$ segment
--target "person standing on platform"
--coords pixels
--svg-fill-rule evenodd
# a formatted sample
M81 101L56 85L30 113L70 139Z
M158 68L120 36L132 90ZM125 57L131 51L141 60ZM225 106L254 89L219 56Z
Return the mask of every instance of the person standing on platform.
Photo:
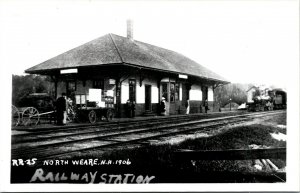
M131 103L129 99L128 99L125 105L126 116L129 118L131 118Z
M131 115L133 119L135 116L135 103L136 105L135 101L132 101L131 103L131 107L130 111L131 109Z
M204 104L205 108L205 113L207 113L208 109L209 111L208 104L208 100L206 99Z
M57 121L57 124L60 125L65 125L66 123L67 109L67 105L66 94L64 93L62 93L62 96L57 99L56 104Z
M190 105L189 98L186 102L185 106L186 108L186 114L189 114L190 112Z
M161 115L165 116L166 114L166 108L165 99L163 96L160 104L160 109Z

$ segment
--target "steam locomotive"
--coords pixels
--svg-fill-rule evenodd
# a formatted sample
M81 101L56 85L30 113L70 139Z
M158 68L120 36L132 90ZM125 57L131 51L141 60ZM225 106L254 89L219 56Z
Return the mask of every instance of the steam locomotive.
M270 90L262 94L261 92L260 95L253 96L251 101L249 101L246 103L248 111L264 111L269 110L286 109L286 100L287 102L286 96L286 92L278 89L273 89L275 90Z

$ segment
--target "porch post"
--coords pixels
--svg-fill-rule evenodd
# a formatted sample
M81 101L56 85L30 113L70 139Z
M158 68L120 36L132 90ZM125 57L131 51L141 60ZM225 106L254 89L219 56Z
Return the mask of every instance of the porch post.
M116 113L117 117L121 117L121 85L120 78L116 78Z

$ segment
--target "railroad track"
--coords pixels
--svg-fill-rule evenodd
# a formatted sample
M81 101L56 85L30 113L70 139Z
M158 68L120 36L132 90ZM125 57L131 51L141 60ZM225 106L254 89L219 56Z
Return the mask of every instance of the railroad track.
M102 122L100 122L93 124L88 123L88 124L71 125L67 125L62 127L53 126L47 127L36 128L30 133L16 134L18 135L27 136L25 135L30 135L34 133L50 133L54 131L62 131L75 129L88 128L103 127L118 126L134 124L146 122L170 120L183 119L203 118L210 117L211 114L193 114L189 115L171 116L163 116L155 117L147 119L139 120L134 119L123 121ZM17 130L24 131L30 131L29 127L22 127L24 128L18 127L17 127L12 128ZM229 113L222 113L225 114L242 114L239 112L231 112ZM219 114L220 117L223 114Z
M12 144L24 143L29 142L36 142L42 140L55 139L59 137L69 137L78 135L95 134L102 132L110 131L116 129L126 129L126 130L135 128L159 125L164 124L185 122L189 121L202 119L206 119L210 117L210 115L205 114L197 115L185 115L173 117L165 117L153 118L144 120L140 120L119 122L109 123L104 123L91 125L75 126L65 127L55 128L57 127L51 128L46 128L46 132L45 130L36 129L30 133L17 134L12 136ZM237 115L235 114L241 115L246 113L227 113L230 115ZM220 117L223 115L218 113L216 117ZM44 127L40 129L45 129Z
M166 119L162 124L161 122L154 124L142 124L143 122L134 126L125 129L121 127L115 128L103 128L97 131L73 134L62 134L59 136L52 136L47 139L40 139L44 141L38 145L31 143L29 139L17 144L12 146L12 158L33 158L44 159L55 158L68 155L75 155L81 152L91 150L113 147L129 144L138 143L153 139L157 139L169 136L175 136L179 134L195 132L196 130L210 129L243 121L248 121L256 117L264 116L268 115L268 116L282 113L282 111L275 111L271 112L254 113L231 116L213 118L202 120L195 120L187 119L183 122L184 119L180 119L176 121L174 119L168 120Z

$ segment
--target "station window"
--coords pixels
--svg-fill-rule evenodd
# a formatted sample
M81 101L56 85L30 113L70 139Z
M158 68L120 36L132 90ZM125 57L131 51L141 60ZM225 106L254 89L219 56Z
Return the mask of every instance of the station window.
M179 84L177 83L170 83L170 102L174 102L179 100Z
M178 101L179 101L179 85L177 82L175 85L175 100Z
M67 81L66 90L66 92L67 96L72 97L71 95L75 95L74 94L76 90L76 81Z
M102 89L103 91L104 87L104 80L102 79L98 80L94 80L93 83L93 88L95 88Z
M161 83L162 87L162 97L164 97L167 102L168 100L168 83Z
M170 102L175 102L175 83L170 83Z
M179 83L176 83L172 82L170 83L161 83L162 87L162 97L164 97L168 102L168 96L170 96L170 102L180 101L179 100ZM168 91L168 85L170 85L170 94Z
M104 79L99 79L97 80L93 80L93 88L97 89L101 89L102 91L101 92L102 96L102 100L104 100L105 96L104 83Z
M136 80L134 79L130 79L129 82L129 100L132 101L136 101Z

